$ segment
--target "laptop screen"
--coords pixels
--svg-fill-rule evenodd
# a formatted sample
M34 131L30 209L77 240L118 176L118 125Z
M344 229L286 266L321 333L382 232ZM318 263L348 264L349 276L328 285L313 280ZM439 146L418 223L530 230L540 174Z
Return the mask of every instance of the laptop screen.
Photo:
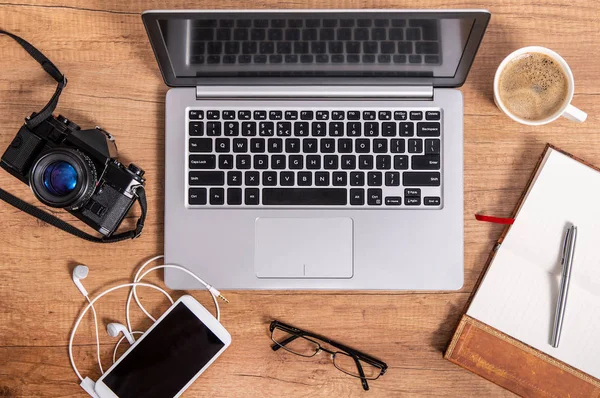
M166 13L157 16L150 27L158 34L159 44L169 63L161 66L164 74L172 75L175 79L222 78L246 77L253 78L336 78L340 77L385 78L455 79L469 40L473 38L477 17L476 13L445 13L356 11L322 12L253 12L229 12ZM477 32L477 46L482 34ZM157 50L157 43L152 43Z

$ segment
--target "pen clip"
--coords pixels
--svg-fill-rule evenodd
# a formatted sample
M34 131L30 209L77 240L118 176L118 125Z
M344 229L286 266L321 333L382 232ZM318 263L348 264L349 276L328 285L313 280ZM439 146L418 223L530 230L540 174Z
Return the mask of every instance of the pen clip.
M572 227L568 228L566 232L564 241L563 246L562 254L561 265L564 265L565 261L566 254L568 246L569 240L569 238L571 234L571 228Z

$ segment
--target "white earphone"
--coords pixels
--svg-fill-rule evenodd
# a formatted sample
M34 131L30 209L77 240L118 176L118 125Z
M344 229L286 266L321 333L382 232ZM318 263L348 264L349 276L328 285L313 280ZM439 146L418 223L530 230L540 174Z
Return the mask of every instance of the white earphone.
M76 286L82 294L85 297L89 296L87 291L84 287L80 280L81 280L85 279L88 275L89 271L88 267L84 265L77 265L73 270L72 279Z
M134 345L135 341L134 337L132 336L124 325L119 323L109 323L107 326L107 332L109 336L114 337L118 337L120 333L123 333L124 337L126 338L130 345Z
M156 321L142 305L137 294L136 288L140 286L151 288L162 292L173 305L174 301L164 289L152 284L140 282L147 274L155 270L167 268L177 269L186 273L203 285L210 293L215 305L217 321L220 321L220 311L217 298L228 301L220 292L193 273L185 268L178 265L165 264L153 267L142 273L147 265L164 256L160 255L152 258L145 262L137 272L132 283L128 283L115 286L97 295L92 301L81 281L89 275L89 268L84 265L78 265L73 269L72 278L75 285L89 303L80 314L75 323L70 336L68 348L71 365L76 374L81 381L81 386L90 396L95 397L94 388L95 382L88 377L83 377L76 367L73 356L73 343L76 332L87 311L91 309L94 316L97 360L101 373L104 374L100 359L100 348L97 315L93 304L107 294L122 288L130 288L126 306L126 316L127 326L119 323L108 323L107 332L110 337L117 337L122 333L123 335L116 344L113 354L113 363L116 362L116 352L121 342L126 338L130 345L135 343L134 334L144 334L139 331L133 331L131 327L129 307L132 297L145 315L155 322Z

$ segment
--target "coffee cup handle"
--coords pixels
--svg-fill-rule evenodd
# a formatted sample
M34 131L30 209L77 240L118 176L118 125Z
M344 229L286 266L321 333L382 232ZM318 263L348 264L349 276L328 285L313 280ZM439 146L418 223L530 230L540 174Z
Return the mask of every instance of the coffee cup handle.
M585 121L587 117L587 113L586 113L570 104L569 104L565 110L562 116L563 116L570 120L578 122L583 122Z

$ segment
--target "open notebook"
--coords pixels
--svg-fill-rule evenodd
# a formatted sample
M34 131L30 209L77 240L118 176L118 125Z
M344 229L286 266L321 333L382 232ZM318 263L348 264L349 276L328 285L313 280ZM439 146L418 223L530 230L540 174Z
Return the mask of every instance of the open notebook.
M590 389L592 396L600 396L600 288L600 171L583 163L564 153L548 146L515 214L515 222L508 229L491 257L487 270L463 318L500 337L498 341L486 337L477 343L477 337L463 335L463 328L459 327L445 357L463 366L456 348L466 348L471 358L476 358L482 345L515 342L495 355L501 357L514 346L520 348L495 364L493 356L473 365L475 372L522 395L540 395L553 391L547 386L529 390L528 384L535 385L542 380L536 374L536 361L542 358L544 364L560 365L557 374L562 374L571 367L586 374L584 378L599 389ZM578 233L571 282L559 348L553 348L550 343L558 292L560 283L562 246L567 225L572 223L578 227ZM477 372L477 366L489 369ZM515 389L510 384L524 384ZM486 370L496 375L487 377Z

